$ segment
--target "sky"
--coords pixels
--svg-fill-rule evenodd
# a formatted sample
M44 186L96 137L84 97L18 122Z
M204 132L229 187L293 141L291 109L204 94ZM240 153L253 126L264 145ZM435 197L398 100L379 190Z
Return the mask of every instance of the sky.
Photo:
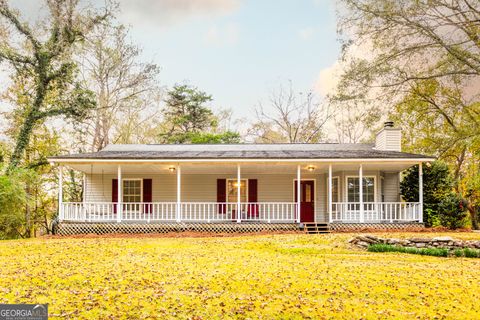
M131 1L123 0L121 4L120 22L130 25L131 39L143 48L143 57L161 66L160 81L163 85L171 86L176 83L187 82L213 95L215 107L231 108L237 117L250 117L259 101L266 101L270 93L281 84L292 81L294 88L299 91L316 90L320 96L329 90L329 71L338 59L340 48L337 38L334 0L263 0L259 1L239 0L141 0Z
M261 101L267 101L272 90L291 81L296 91L301 92L315 90L320 97L327 92L332 84L331 75L339 55L340 47L336 32L335 0L143 0L120 0L119 22L129 26L131 41L143 48L142 59L157 64L161 69L159 80L161 85L170 87L176 83L188 83L212 95L214 108L232 108L235 118L252 119L255 107ZM10 0L11 5L18 9L27 20L37 19L39 14L38 2L31 0Z

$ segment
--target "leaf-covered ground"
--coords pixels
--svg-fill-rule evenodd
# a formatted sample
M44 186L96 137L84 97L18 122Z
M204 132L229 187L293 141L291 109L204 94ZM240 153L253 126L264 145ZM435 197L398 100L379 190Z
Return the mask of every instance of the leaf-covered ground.
M442 258L394 253L370 253L349 248L347 241L352 234L332 234L328 235L271 235L218 238L130 238L40 239L0 242L0 303L49 303L51 318L114 319L149 319L182 318L186 319L255 318L271 319L320 318L369 319L373 318L422 319L480 319L480 259ZM466 239L480 239L480 234L468 233L455 233L451 237ZM414 234L431 238L437 234ZM393 237L407 237L409 234L394 234Z

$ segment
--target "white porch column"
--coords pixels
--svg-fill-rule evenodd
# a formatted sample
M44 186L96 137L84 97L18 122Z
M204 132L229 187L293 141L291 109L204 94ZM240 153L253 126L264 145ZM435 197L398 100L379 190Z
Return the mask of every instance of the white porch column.
M178 165L177 166L177 203L176 218L176 222L181 222L182 218L182 214L181 197L181 168L180 164Z
M299 165L297 165L297 204L296 202L297 210L297 223L300 223L301 217L301 166Z
M86 175L87 174L83 173L83 178L82 195L82 202L85 203L86 201L86 195L87 189L86 184L87 182Z
M359 171L359 191L360 209L360 222L363 223L364 221L364 213L363 194L363 166L364 165L360 164Z
M423 169L421 161L419 164L419 212L419 222L422 223L423 223Z
M331 223L333 219L333 206L332 199L333 201L332 190L332 164L329 164L328 177L328 205L329 219L329 223Z
M241 169L240 164L237 164L237 223L240 223L241 221L241 179Z
M64 167L60 166L57 168L59 169L58 184L58 211L59 219L60 221L64 220L63 201L63 168Z
M117 210L117 222L121 222L122 218L123 210L123 194L122 196L123 191L122 174L122 170L121 165L118 165L117 172L117 195L118 199Z

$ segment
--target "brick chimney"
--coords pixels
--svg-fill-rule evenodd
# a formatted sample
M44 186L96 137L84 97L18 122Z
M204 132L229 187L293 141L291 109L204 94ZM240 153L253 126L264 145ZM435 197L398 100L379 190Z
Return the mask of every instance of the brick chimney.
M375 149L379 150L392 151L401 151L401 129L394 127L394 121L386 121L383 128L377 133L376 138L375 145Z

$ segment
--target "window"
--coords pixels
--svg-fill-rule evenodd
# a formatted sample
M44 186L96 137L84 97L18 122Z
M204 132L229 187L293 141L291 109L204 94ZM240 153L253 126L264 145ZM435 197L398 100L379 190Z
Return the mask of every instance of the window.
M313 202L312 197L312 185L308 183L306 184L305 185L305 202Z
M360 185L358 177L347 177L347 192L348 202L360 202L359 193L360 195L359 189L359 185ZM363 202L375 202L375 177L363 177Z
M134 179L128 179L130 180L125 179L124 181L123 179L123 202L126 203L138 202L142 202L142 180L138 179L132 180Z
M238 183L236 179L230 179L228 180L227 181L227 202L231 203L232 202L237 202L237 195ZM246 179L242 179L240 183L240 201L243 202L247 202L247 181Z
M332 202L334 203L339 202L339 178L337 177L333 177L332 180Z

